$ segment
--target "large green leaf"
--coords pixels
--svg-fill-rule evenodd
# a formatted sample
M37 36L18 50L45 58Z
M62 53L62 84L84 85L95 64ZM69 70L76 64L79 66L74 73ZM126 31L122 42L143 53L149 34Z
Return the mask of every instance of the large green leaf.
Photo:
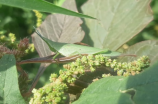
M89 18L93 19L95 18L85 15L75 12L71 11L61 7L55 5L46 1L42 0L0 0L0 4L11 6L21 8L27 9L36 10L44 12L55 13L59 13L69 15L80 17Z
M102 48L108 48L115 51L116 50L121 46L128 41L142 30L153 18L151 10L149 6L149 2L150 4L151 0L88 0L82 7L82 9L83 13L84 13L97 18L98 20L99 21L95 20L85 19L85 23L87 27L86 30L86 35L84 39L84 42L95 47Z
M138 56L136 57L124 57L120 58L120 61L125 62L130 62L137 59L142 56L144 55L149 57L151 61L151 64L155 63L157 61L158 57L158 41L156 40L149 40L141 42L129 47L124 53L125 54L134 54Z
M158 71L157 69L158 65L158 61L157 63L150 67L140 74L133 76L126 77L118 76L113 76L104 78L93 83L82 93L79 99L75 102L72 104L156 104L158 101L157 97L158 95L158 89L157 91L158 85L158 80L157 75L158 77Z
M18 76L16 66L16 61L13 55L4 55L0 60L0 83L1 81L0 88L0 104L25 104L25 102L23 98L20 93L18 83Z

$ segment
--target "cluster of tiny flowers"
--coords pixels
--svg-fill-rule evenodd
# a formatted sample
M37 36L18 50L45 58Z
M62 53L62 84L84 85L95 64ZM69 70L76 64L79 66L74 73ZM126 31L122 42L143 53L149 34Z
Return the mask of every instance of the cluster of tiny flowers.
M17 43L16 40L15 34L11 33L10 34L9 32L8 37L3 34L0 34L0 41L3 42L8 42L6 43L12 46L16 46Z
M1 41L0 45L1 44L3 43L1 42L6 43L8 44L6 45L15 49L17 48L19 49L16 50L16 53L15 51L14 49L14 54L15 53L20 54L19 53L19 52L20 51L24 51L25 49L25 53L34 52L35 50L34 45L32 44L28 44L29 41L28 38L25 38L19 41L16 40L15 34L11 33L8 34L8 36L3 35L7 32L5 31L0 31L0 43ZM2 55L2 53L0 53L0 58ZM18 50L19 50L18 52L17 51Z
M29 39L27 38L25 38L21 40L20 41L18 45L18 50L21 51L25 51L29 46Z
M89 55L87 56L83 56L82 58L78 58L76 61L69 64L65 64L63 67L68 70L65 71L61 70L60 69L59 75L60 73L59 77L57 74L52 74L50 78L51 83L38 90L34 90L33 92L34 94L34 98L31 99L30 104L33 104L41 102L42 103L51 103L55 104L60 103L64 103L64 101L66 98L65 91L69 90L68 89L68 85L70 85L74 83L79 77L83 75L88 71L93 72L102 66L107 67L114 69L114 71L117 71L118 75L122 75L127 76L127 71L128 73L128 75L134 75L133 72L138 73L144 69L142 68L145 68L149 66L150 62L149 58L146 56L144 56L135 61L128 63L120 63L115 59L110 59L109 57L105 57L101 55ZM102 77L106 77L111 76L111 74L103 74ZM92 81L96 81L100 79L96 78ZM121 74L120 72L121 70Z
M36 26L39 27L41 25L42 21L42 15L39 11L35 10L32 11L35 13L35 14L37 18L37 21Z
M58 78L58 75L56 74L52 74L50 78L51 83L37 90L35 89L34 88L32 92L34 93L34 98L31 98L30 102L28 103L31 104L46 104L44 103L53 104L64 103L64 100L66 100L66 94L64 93L66 89L67 90L68 89L66 84L64 83L63 83L62 79Z
M111 76L110 72L109 74L102 74L102 76L103 78Z
M11 43L15 43L14 42L16 39L15 34L11 33L9 33L9 37L11 41Z
M125 62L121 63L117 63L114 67L114 71L117 71L117 75L122 76L126 76L138 74L146 68L149 67L150 63L150 60L147 56L143 56L138 59L138 60L127 63Z
M24 56L26 48L27 49L28 48L29 40L28 38L25 38L21 40L20 41L18 45L17 49L12 49L12 50L8 48L3 45L0 45L0 58L5 54L13 54L17 60L22 57Z
M34 44L29 44L28 49L25 50L26 53L32 52L36 51L35 50Z

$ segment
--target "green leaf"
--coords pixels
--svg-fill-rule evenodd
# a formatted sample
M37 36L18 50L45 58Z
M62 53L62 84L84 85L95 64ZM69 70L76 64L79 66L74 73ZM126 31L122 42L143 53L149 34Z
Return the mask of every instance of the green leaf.
M140 42L134 45L129 47L124 53L125 54L134 54L138 56L136 57L123 57L119 59L120 61L125 62L130 62L135 60L144 55L149 57L151 61L151 64L155 63L157 61L158 57L158 41L156 40L149 40L141 42Z
M84 42L92 46L100 48L108 48L111 50L115 51L121 46L132 38L140 32L153 18L152 12L150 7L149 4L152 1L150 0L88 0L82 7L82 12L91 16L95 16L99 21L95 20L85 19L85 23L87 27L84 27L86 31L86 35L83 42Z
M93 17L91 17L87 15L85 15L75 12L69 10L55 5L46 1L42 0L0 0L0 4L11 6L25 9L36 10L43 12L55 13L59 13L69 15L80 17L87 18L96 19Z
M18 76L16 66L16 61L13 55L4 55L0 60L0 83L1 81L0 88L0 104L25 104L25 102L23 98L20 93L18 83Z
M155 64L147 69L143 72L137 75L133 76L126 77L118 76L114 76L103 78L93 83L87 88L85 90L81 95L79 99L75 102L72 104L156 104L158 101L157 97L158 95L158 89L157 91L158 85L158 80L157 75L158 77L158 69L157 71L158 64L158 60Z

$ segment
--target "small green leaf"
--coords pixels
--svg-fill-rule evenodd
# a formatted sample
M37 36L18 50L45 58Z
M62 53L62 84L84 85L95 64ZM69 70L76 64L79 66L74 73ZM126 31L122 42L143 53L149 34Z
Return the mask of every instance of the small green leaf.
M96 19L93 17L91 17L87 15L85 15L75 12L69 10L55 5L49 2L42 0L0 0L0 4L11 6L25 9L36 10L43 12L55 13L59 13L69 15L80 17L87 18Z
M158 89L157 91L158 85L158 80L157 75L158 77L158 69L157 71L158 64L158 60L154 65L150 67L143 72L137 75L133 76L125 77L119 76L115 76L103 78L91 84L81 95L79 99L75 102L72 104L156 104L158 101L157 97L158 95Z
M16 66L16 61L13 55L4 55L0 60L0 83L1 81L0 88L0 104L25 104L25 102L22 96L21 96L18 84L18 76Z

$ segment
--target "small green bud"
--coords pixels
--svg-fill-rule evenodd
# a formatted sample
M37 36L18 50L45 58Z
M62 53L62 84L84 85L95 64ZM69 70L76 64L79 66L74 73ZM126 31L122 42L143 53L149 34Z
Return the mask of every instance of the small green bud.
M88 62L89 66L93 66L94 65L94 61L90 60Z
M98 66L100 65L100 62L99 61L95 61L95 65Z
M136 70L136 74L139 74L141 72L137 71Z
M105 66L109 67L111 65L109 64L111 63L107 62L106 61Z
M118 76L122 76L124 71L122 70L124 69L122 69L118 71L117 74Z
M47 89L45 91L47 94L51 92L52 90L52 88L51 87L47 87Z
M68 69L70 69L70 67L71 69L70 64L65 64L64 63L63 68Z
M34 88L32 91L32 93L36 93L37 91L38 90Z
M111 76L110 72L109 74L102 74L102 76L103 78Z
M136 71L137 70L136 67L132 67L132 71Z
M76 66L75 62L72 62L70 65L71 68L76 68Z
M108 62L111 63L112 61L112 59L108 59Z
M81 59L79 58L76 59L77 62L81 62Z
M64 81L66 80L68 76L64 74L59 77Z
M65 100L68 98L65 96L63 96L62 99Z
M105 78L106 76L106 74L102 74L102 77Z
M99 60L100 58L100 56L99 55L95 55L95 60Z
M117 64L117 68L121 68L122 66L122 64L120 62Z
M72 72L68 70L66 73L67 77L68 76L72 75Z
M55 81L58 76L58 75L54 73L53 75L52 73L49 79L51 83L52 82Z
M73 74L77 75L79 72L78 71L74 71Z
M135 69L138 71L141 71L141 68L139 67Z
M58 103L62 100L61 99L60 97L56 97L54 98L56 103Z
M84 55L81 59L82 63L87 63L87 57L85 56Z
M71 81L71 83L74 83L76 80L76 78L72 78Z
M115 67L115 64L111 64L110 67L113 68Z
M130 75L130 73L128 72L124 72L123 75L124 76L126 77Z
M78 66L77 69L80 69L78 70L83 69L86 67L82 66Z
M74 62L75 66L80 66L81 64L81 62L76 62L78 61Z
M127 67L128 67L126 62L123 62L121 66L122 66L123 69L127 69Z
M60 75L64 73L63 72L65 71L61 70L59 72Z
M93 60L94 59L93 55L88 55L87 58L89 60Z
M85 72L85 70L83 69L81 69L77 71L81 74L84 74Z
M101 55L100 59L100 63L102 63L102 65L105 61L105 58Z
M95 70L95 68L94 67L90 67L91 72L94 72Z
M114 68L115 73L117 70L120 70L118 68Z

